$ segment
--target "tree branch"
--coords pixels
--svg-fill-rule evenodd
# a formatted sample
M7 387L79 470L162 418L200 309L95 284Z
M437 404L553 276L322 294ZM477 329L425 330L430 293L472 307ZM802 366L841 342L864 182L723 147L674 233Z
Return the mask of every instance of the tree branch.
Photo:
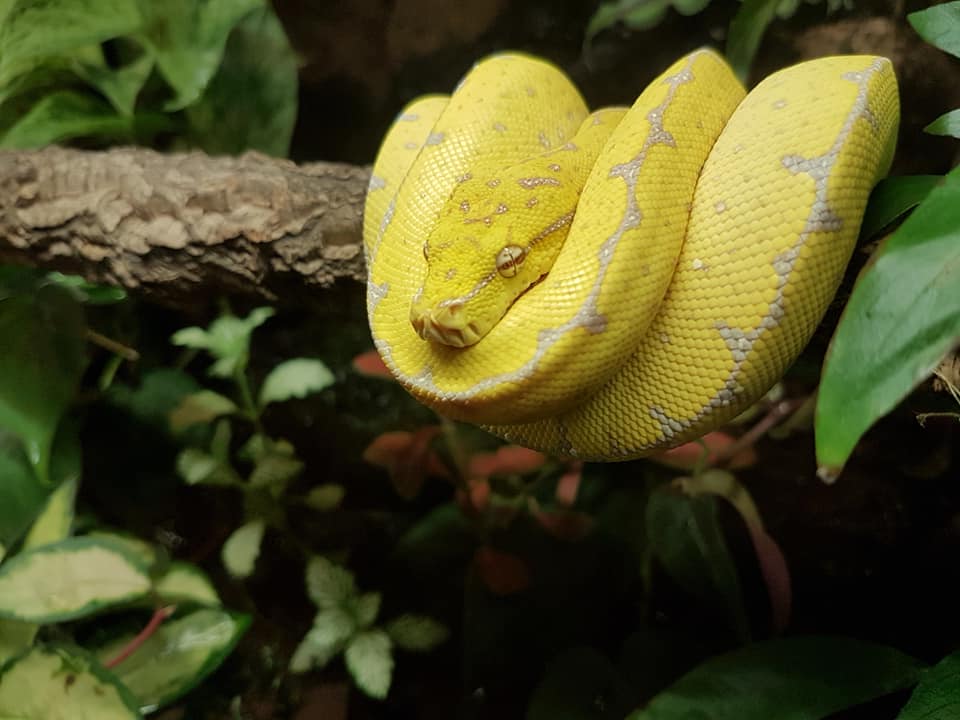
M41 150L0 152L0 263L15 263L80 275L91 281L112 284L175 306L187 306L223 294L243 294L295 302L333 284L339 278L366 279L361 237L363 204L369 175L368 169L345 165L320 163L300 166L253 152L236 158L214 158L198 153L165 155L141 148L120 148L98 153L53 147Z

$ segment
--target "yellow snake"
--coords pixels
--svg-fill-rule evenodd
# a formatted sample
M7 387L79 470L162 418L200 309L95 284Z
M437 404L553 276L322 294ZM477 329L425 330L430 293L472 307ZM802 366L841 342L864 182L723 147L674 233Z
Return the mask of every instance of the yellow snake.
M889 60L870 56L829 57L799 64L772 75L747 94L724 60L711 50L699 50L677 61L643 91L631 108L605 109L589 114L579 93L562 71L545 61L519 54L498 54L476 64L451 95L415 99L400 113L384 140L370 179L364 221L369 323L377 349L395 376L414 396L446 417L476 423L510 441L566 457L600 460L630 459L698 437L735 416L769 389L800 354L836 290L855 242L869 192L890 167L899 119L898 86Z

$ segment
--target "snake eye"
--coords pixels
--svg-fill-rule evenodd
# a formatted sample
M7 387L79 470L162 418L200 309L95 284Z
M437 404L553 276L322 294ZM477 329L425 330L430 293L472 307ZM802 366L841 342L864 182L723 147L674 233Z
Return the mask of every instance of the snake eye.
M524 248L514 245L509 245L504 247L497 253L496 260L496 268L500 275L504 277L512 277L516 276L519 266L524 260L527 252Z
M422 250L423 254L425 260L429 261L429 252L427 243L424 243Z

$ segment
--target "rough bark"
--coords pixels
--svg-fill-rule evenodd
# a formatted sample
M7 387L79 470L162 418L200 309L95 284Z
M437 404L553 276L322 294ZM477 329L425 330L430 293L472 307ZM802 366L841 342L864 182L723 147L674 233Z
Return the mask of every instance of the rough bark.
M0 152L0 262L23 264L80 275L90 280L124 287L140 295L180 307L230 292L291 301L345 278L362 281L365 273L361 240L363 202L369 176L368 169L338 164L298 165L252 152L237 158L214 158L198 153L164 155L146 149L122 148L100 153L51 147L39 151Z

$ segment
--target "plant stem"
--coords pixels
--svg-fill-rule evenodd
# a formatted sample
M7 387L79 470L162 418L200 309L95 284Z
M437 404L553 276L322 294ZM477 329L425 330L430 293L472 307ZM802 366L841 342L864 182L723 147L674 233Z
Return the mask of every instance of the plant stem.
M235 381L239 389L243 406L249 418L253 423L257 431L262 434L262 429L260 421L260 414L259 409L255 401L245 370L240 370L235 373Z
M716 467L721 467L731 460L741 451L752 446L779 422L796 410L804 403L804 398L789 400L783 400L775 404L765 416L735 441L718 452L712 464Z
M140 359L140 355L138 351L98 332L90 328L86 328L85 334L88 341L113 353L129 361L134 362Z
M104 664L104 667L109 669L115 667L124 661L145 643L156 631L165 619L169 618L176 610L176 605L170 605L156 609L145 627L122 648L119 653Z

